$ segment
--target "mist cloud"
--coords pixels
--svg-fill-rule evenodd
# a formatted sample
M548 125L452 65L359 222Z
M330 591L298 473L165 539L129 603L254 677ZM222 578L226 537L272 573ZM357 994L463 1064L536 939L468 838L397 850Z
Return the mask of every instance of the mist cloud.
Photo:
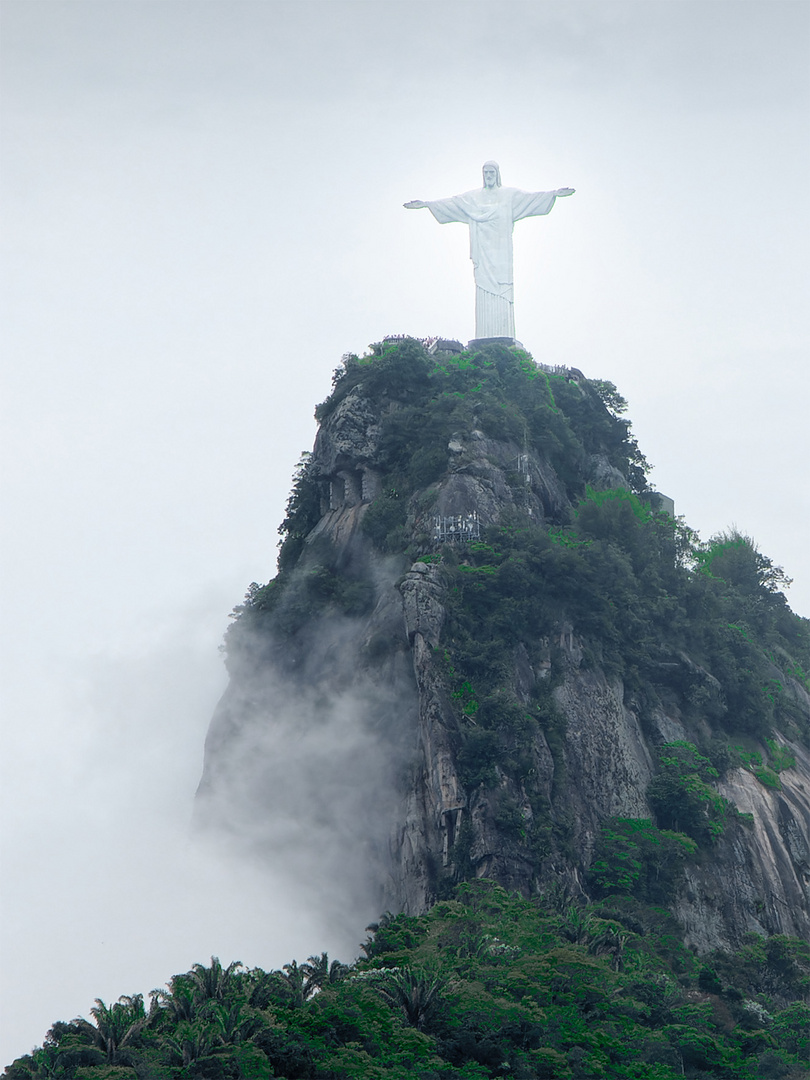
M212 830L236 849L287 873L310 890L314 908L326 907L337 924L357 926L359 911L376 917L389 890L391 830L401 813L401 799L415 762L417 701L413 675L405 649L402 615L395 622L402 638L400 651L391 637L381 648L394 650L386 657L375 653L375 665L366 663L375 620L339 616L324 609L293 638L263 633L256 641L251 630L241 633L233 663L234 677L217 710L206 744L206 769L199 795L198 826ZM295 572L285 595L294 594L299 573Z
M282 784L292 814L268 832L257 824L252 833L274 847L273 859L262 859L234 834L204 835L191 828L194 791L199 780L205 731L226 677L216 647L224 625L222 589L173 615L153 613L152 640L119 641L116 650L79 662L55 676L46 663L39 669L40 693L31 693L7 747L2 799L6 822L3 864L3 966L5 973L2 1059L5 1064L41 1042L53 1021L88 1014L96 995L109 1002L121 994L148 991L213 954L269 969L323 950L343 960L356 956L364 922L379 912L369 905L349 918L335 877L336 861L323 845L319 818L349 772L374 766L359 744L348 697L338 704L334 735L313 750L311 734L300 738L284 725L262 751L276 749L267 777ZM310 827L315 828L315 845L307 847Z

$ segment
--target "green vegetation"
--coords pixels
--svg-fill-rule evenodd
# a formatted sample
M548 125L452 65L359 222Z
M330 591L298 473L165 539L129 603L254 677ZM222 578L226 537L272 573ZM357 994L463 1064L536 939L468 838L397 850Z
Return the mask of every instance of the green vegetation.
M589 885L596 896L629 895L647 903L665 904L670 900L674 887L681 877L685 860L697 853L697 842L682 833L658 829L649 819L631 819L613 818L605 822L598 840L589 874Z
M762 586L759 594L743 594L726 582L696 570L688 531L665 515L650 514L628 491L599 500L587 492L572 523L545 530L516 520L485 531L486 542L445 553L441 568L447 587L448 616L443 643L452 698L458 705L458 761L467 790L495 789L504 774L525 791L531 803L537 830L549 841L550 808L539 779L533 772L532 749L543 735L553 755L555 795L566 783L562 750L564 723L552 695L568 663L559 649L560 626L572 625L585 649L580 663L622 677L626 699L635 706L642 722L657 708L678 709L693 741L660 749L658 769L647 795L656 819L659 858L665 855L673 872L695 851L677 845L671 835L678 832L703 849L710 849L729 828L745 827L747 819L714 789L720 772L739 764L734 747L742 740L760 750L753 773L764 786L780 788L778 772L794 763L773 738L777 731L794 740L810 742L810 724L789 672L797 654L805 665L810 646L807 622L791 614L782 595ZM535 682L528 709L514 687L515 656L521 649L544 679ZM630 892L644 899L653 899L652 879L645 869ZM744 609L748 626L757 621L747 638L728 625ZM559 824L552 829L552 844L566 846ZM590 878L592 887L605 889L606 876Z
M696 551L696 562L701 572L731 584L756 603L761 601L764 593L776 593L792 583L783 569L775 566L770 559L758 552L751 539L733 530L718 535Z
M448 442L456 431L482 430L488 438L536 448L545 455L566 486L570 498L575 501L585 494L584 464L588 454L598 453L626 476L634 491L644 490L647 465L631 435L629 423L619 415L627 406L612 384L599 381L576 387L562 377L543 373L525 352L498 346L435 360L414 340L374 346L371 356L348 356L334 374L332 394L315 410L318 421L325 422L356 388L362 386L363 395L381 404L382 425L374 465L384 476L384 494L379 497L380 512L366 514L372 539L385 550L403 550L410 542L404 533L395 538L385 534L384 523L393 528L403 523L408 498L442 476L448 466ZM280 567L283 571L305 524L311 528L317 520L315 507L318 478L304 467L298 472L286 519L280 530L284 538ZM399 502L400 517L391 508L392 491Z
M779 775L782 771L795 767L796 757L773 739L764 739L767 752L757 748L751 749L742 745L734 745L731 750L735 763L751 772L756 778L764 786L777 791L782 787ZM763 761L763 753L768 761Z
M660 822L686 834L699 843L710 845L722 836L728 818L740 816L733 805L710 785L719 774L706 757L701 756L693 744L682 741L663 745L659 752L660 771L648 788L647 797Z
M166 990L152 992L148 1010L140 995L125 996L110 1007L98 1000L91 1019L54 1023L42 1047L6 1068L5 1080L271 1080L485 1080L674 1080L681 1077L726 1080L803 1080L810 1072L810 945L791 939L750 937L742 951L698 958L680 944L676 928L665 912L628 897L611 896L583 907L555 887L537 901L523 900L486 881L464 884L421 918L387 914L369 929L363 958L348 967L321 954L272 972L212 960L170 980ZM617 821L611 828L629 843L667 846L647 821L631 828Z

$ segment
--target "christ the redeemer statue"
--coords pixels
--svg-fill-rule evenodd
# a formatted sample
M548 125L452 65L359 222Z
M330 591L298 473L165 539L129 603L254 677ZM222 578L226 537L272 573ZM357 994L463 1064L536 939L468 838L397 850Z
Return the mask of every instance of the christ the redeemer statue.
M499 167L493 160L483 165L483 188L445 199L433 201L414 200L403 204L408 209L428 208L439 223L460 222L468 224L470 233L470 256L473 263L476 288L476 338L514 338L513 252L512 235L514 222L525 217L549 214L557 198L572 195L575 189L563 188L548 192L525 192L515 188L502 188Z

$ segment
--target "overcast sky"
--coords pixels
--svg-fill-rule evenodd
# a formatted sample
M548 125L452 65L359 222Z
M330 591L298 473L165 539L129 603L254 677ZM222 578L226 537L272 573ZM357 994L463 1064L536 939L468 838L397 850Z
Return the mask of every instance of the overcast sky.
M519 222L515 231L517 335L537 359L615 382L626 398L641 447L655 467L651 479L704 538L735 523L795 579L789 598L796 611L810 617L808 266L810 7L806 2L388 2L6 1L2 4L4 271L3 699L5 719L2 1064L41 1041L52 1021L87 1013L95 998L149 990L211 954L270 967L326 949L348 960L374 911L345 922L287 867L253 868L189 842L187 828L208 719L225 681L217 648L229 612L252 580L269 580L293 466L314 437L313 406L325 397L340 357L394 332L472 338L474 302L466 229L401 209L407 199L444 197L479 185L482 161L498 159L505 184L531 190L576 187L547 217Z

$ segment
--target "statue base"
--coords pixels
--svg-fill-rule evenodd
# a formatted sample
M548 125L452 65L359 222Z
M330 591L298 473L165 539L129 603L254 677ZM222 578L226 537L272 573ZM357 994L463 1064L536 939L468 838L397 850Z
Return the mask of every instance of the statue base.
M488 345L502 345L508 347L515 347L523 349L524 347L521 342L512 337L485 337L469 340L467 347L469 349L475 349L482 348Z

